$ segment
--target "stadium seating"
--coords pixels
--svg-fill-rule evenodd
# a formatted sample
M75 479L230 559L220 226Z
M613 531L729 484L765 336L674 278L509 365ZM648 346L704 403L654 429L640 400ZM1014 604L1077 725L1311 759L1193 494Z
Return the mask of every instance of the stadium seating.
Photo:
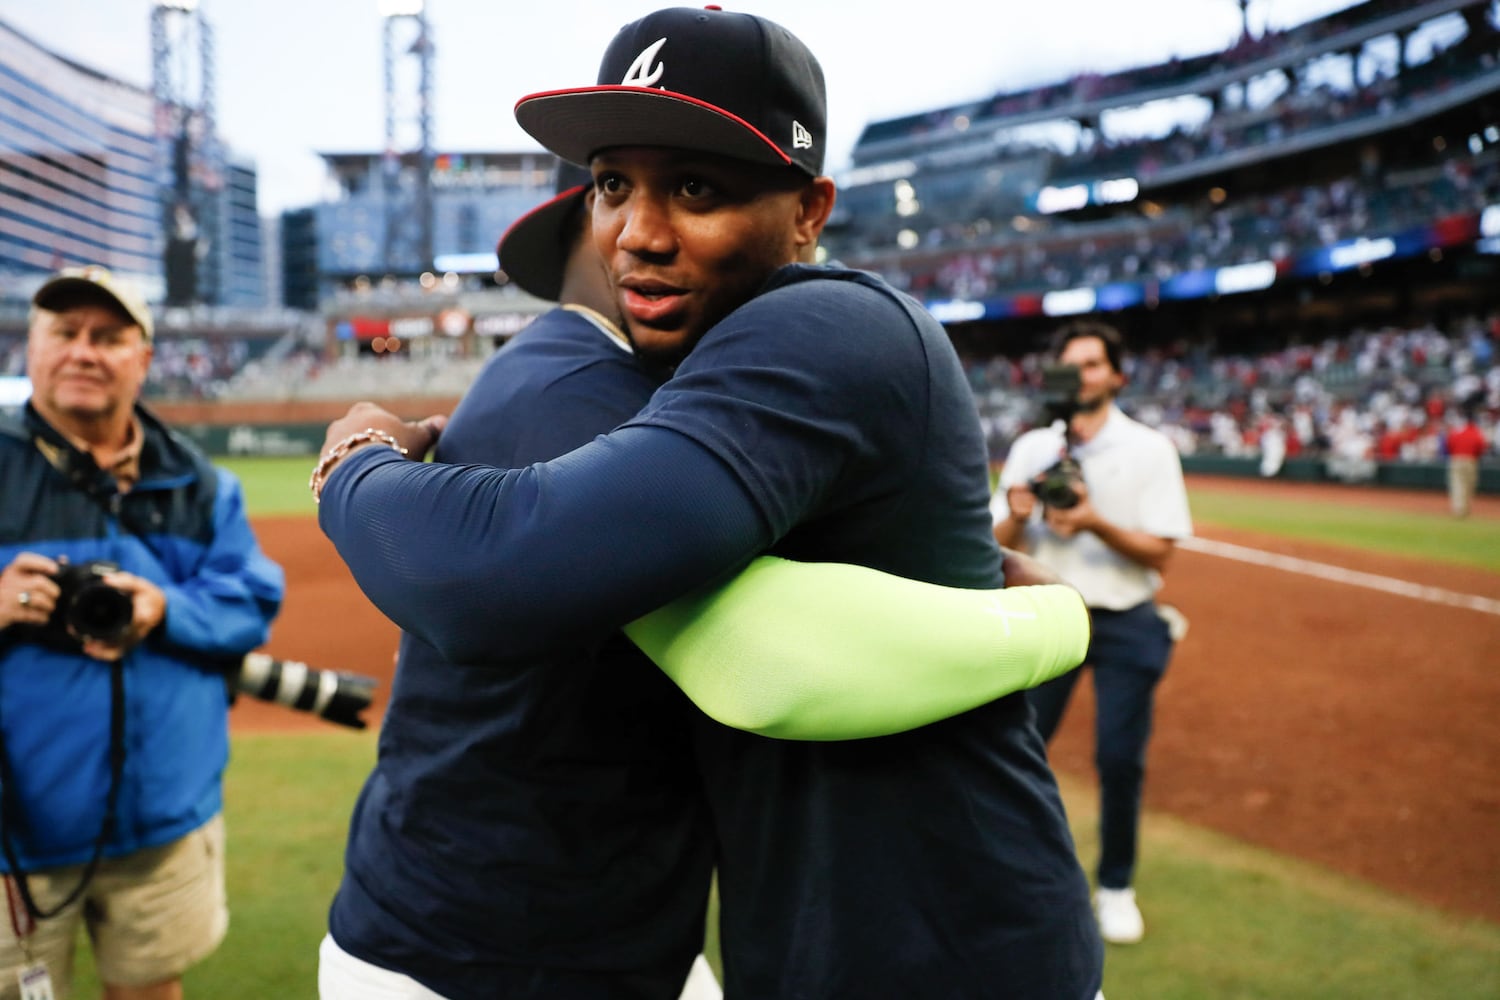
M1183 453L1247 457L1259 454L1260 437L1272 423L1284 426L1292 454L1325 455L1353 452L1376 462L1431 461L1441 457L1441 431L1463 403L1476 403L1494 456L1500 457L1495 431L1500 425L1500 314L1487 319L1465 316L1446 331L1432 327L1361 329L1321 341L1254 355L1218 353L1184 342L1169 350L1147 351L1127 358L1128 385L1119 405L1133 416L1168 433ZM1012 440L1037 420L1031 388L1039 377L1043 354L1031 353L1018 357L967 358L967 370L995 462L1002 462Z

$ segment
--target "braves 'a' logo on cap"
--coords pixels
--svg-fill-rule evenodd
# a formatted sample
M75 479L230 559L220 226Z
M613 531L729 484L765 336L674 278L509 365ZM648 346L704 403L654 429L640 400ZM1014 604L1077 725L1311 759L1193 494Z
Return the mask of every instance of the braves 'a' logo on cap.
M659 61L653 63L667 39L663 37L646 48L637 56L628 69L620 85L648 88L655 86L664 74L664 64Z
M809 149L813 147L813 138L811 132L799 122L794 119L793 124L793 133L792 142L793 148L807 148Z

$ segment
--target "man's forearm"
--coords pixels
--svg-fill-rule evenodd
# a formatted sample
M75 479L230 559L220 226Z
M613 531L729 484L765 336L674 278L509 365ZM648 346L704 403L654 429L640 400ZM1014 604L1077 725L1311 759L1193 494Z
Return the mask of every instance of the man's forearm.
M785 739L838 740L887 735L935 722L1063 674L1081 663L1090 639L1090 619L1081 597L1070 587L1057 584L996 590L969 590L922 583L858 566L830 563L799 563L763 556L727 584L679 600L625 627L626 633L712 718L736 728Z
M1126 558L1149 569L1162 572L1175 548L1175 540L1164 538L1142 531L1124 528L1101 517L1090 529L1110 548Z
M1026 551L1028 547L1026 543L1024 520L1019 521L1008 515L995 523L993 529L994 536L997 542L1001 547L1015 549L1019 551Z

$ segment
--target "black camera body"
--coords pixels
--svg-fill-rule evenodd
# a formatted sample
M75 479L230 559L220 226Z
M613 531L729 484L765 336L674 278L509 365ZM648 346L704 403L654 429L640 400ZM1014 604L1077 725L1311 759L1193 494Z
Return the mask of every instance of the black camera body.
M132 594L103 582L104 577L120 570L116 564L101 559L77 564L61 563L57 572L52 578L60 588L58 600L46 627L54 633L82 640L98 640L111 643L116 642L128 634L133 620L133 599Z
M1077 505L1081 498L1076 487L1083 482L1082 471L1078 462L1069 455L1063 455L1057 462L1030 482L1030 490L1044 506L1056 509L1069 509Z

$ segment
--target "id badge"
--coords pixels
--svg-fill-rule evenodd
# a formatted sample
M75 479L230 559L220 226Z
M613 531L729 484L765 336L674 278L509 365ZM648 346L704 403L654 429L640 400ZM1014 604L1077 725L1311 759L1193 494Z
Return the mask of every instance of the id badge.
M38 962L21 967L17 973L20 991L20 1000L55 1000L52 981L45 963Z

